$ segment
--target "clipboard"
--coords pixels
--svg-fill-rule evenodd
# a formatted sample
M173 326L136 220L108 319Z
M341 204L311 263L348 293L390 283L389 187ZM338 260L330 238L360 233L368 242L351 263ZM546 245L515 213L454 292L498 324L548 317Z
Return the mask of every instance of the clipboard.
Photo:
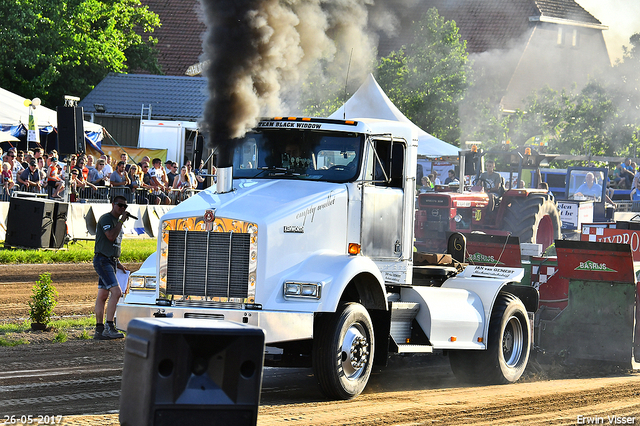
M127 288L128 282L128 280L130 275L130 271L123 272L122 270L116 268L116 277L123 296Z

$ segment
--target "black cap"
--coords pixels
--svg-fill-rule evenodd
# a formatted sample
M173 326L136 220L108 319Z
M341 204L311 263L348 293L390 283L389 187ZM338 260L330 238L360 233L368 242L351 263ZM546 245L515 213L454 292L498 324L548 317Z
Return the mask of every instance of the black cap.
M37 161L35 160L31 160L30 163L30 165L35 166L37 165Z

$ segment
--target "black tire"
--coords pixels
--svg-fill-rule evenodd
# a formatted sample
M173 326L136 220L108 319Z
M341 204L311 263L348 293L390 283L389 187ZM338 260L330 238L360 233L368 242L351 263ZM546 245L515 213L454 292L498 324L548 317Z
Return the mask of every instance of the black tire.
M519 237L521 243L535 243L542 244L544 250L561 236L561 225L560 215L556 205L548 194L530 194L529 196L523 197L515 197L503 201L509 202L504 215L504 230L511 232L511 235Z
M336 313L321 318L321 323L316 327L317 333L313 341L312 361L314 373L322 391L328 398L345 400L354 398L362 392L368 381L372 368L375 344L372 322L367 310L361 305L357 303L348 303L341 306Z
M525 307L519 299L508 293L500 293L495 303L490 320L487 347L484 351L469 350L449 352L450 364L453 372L460 381L476 384L494 384L513 383L521 377L527 365L530 353L531 339L530 324Z

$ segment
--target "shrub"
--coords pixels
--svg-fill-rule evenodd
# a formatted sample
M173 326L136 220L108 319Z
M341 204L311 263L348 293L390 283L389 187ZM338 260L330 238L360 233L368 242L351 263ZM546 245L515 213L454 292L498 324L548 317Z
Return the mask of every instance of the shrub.
M68 337L67 333L65 331L61 331L57 333L57 335L52 339L53 343L63 343L67 341Z
M50 321L53 314L53 310L57 303L55 299L58 294L56 289L52 284L50 273L44 273L40 275L39 279L33 287L31 299L29 302L30 309L29 316L33 324L34 323L47 325Z

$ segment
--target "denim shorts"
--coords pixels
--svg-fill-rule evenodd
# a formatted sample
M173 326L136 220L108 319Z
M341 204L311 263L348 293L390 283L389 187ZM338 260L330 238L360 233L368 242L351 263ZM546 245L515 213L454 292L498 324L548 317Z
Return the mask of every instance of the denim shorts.
M116 276L116 270L117 264L115 259L96 254L94 257L93 262L94 268L97 273L99 277L98 288L108 290L111 288L119 285Z

